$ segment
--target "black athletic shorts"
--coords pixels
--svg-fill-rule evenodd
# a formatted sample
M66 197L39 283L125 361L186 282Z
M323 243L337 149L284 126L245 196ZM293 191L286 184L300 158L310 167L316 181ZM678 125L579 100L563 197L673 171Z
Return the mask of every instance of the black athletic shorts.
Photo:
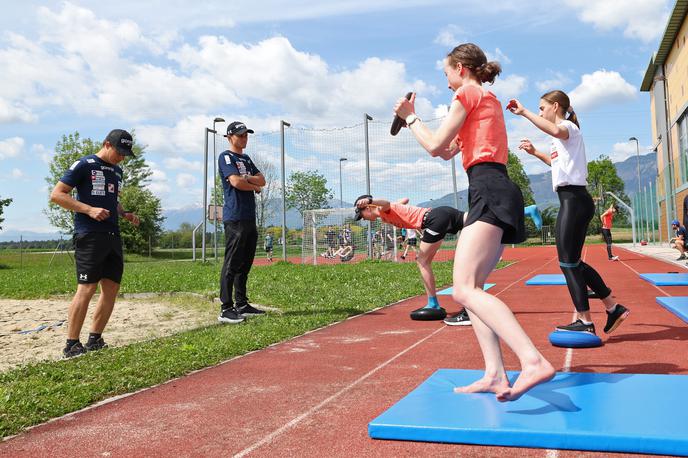
M523 242L526 238L523 209L524 205L522 193L518 186L509 179L505 165L496 163L478 163L467 170L469 181L469 210L465 226L472 224L477 221L482 221L501 228L503 232L501 244L514 244Z
M452 207L444 206L440 206L429 210L424 217L422 228L423 231L421 239L422 242L433 243L443 240L447 233L455 234L463 228L463 219L464 213Z
M86 284L96 283L105 278L120 284L123 273L123 255L121 238L118 234L103 232L93 232L82 234L75 234L74 239L77 283Z

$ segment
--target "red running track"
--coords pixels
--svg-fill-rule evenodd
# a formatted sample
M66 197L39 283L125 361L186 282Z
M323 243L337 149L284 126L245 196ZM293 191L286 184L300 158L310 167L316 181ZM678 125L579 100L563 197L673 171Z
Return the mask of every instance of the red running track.
M424 304L424 297L417 297L345 321L192 374L183 378L44 424L0 444L0 456L100 456L121 457L144 456L262 456L276 457L501 456L551 457L622 456L605 453L370 440L366 424L413 389L438 368L482 369L482 359L471 327L446 327L442 323L410 321L407 313ZM604 247L598 244L583 251L587 262L596 267L608 283L617 299L631 309L631 316L611 337L599 332L606 344L601 348L568 350L549 346L547 336L555 325L570 321L573 309L565 286L525 286L523 282L535 274L559 272L554 247L507 249L504 257L517 262L492 274L489 281L498 284L489 291L508 303L534 342L559 371L626 373L688 374L688 326L654 302L657 295L688 295L688 287L656 287L638 278L638 273L672 271L669 264L619 249L622 262L608 262ZM600 301L590 302L598 329L604 326L604 313ZM519 370L515 356L506 349L505 358L508 370ZM450 313L458 309L449 297L440 298ZM600 404L600 410L614 407Z

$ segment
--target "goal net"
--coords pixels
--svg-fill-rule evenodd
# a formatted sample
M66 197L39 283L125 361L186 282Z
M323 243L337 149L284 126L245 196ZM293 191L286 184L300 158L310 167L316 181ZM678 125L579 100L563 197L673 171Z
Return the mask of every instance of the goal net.
M302 262L312 264L348 262L369 258L369 246L371 259L388 260L393 261L397 259L400 230L389 224L379 221L369 222L365 220L355 221L353 208L331 208L325 209L308 210L304 212L302 247Z

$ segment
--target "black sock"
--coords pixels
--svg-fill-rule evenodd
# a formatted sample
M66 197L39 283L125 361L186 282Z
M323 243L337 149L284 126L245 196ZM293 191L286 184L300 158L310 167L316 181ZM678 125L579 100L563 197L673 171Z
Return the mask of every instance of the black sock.
M99 339L100 339L102 334L98 333L91 333L89 334L88 343L94 343Z
M66 345L69 347L71 347L75 344L79 342L79 339L67 339L66 341Z

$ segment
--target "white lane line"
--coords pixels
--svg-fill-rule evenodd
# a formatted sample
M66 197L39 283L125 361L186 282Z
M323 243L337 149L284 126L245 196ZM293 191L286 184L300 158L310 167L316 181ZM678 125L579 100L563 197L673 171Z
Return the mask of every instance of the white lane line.
M293 427L319 410L340 396L345 393L400 357L446 328L446 326L439 328L424 338L420 340L370 371L350 384L324 400L318 404L274 431L266 436L262 439L234 455L235 458L243 457L269 442L289 429Z

